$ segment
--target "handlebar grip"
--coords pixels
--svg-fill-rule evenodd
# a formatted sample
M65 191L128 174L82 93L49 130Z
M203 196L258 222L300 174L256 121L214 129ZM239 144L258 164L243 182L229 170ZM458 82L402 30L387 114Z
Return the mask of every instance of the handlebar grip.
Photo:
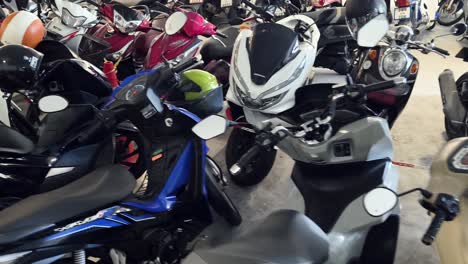
M446 214L443 210L439 210L435 215L428 229L424 235L422 239L422 242L426 245L431 245L436 237L438 232L439 232L441 226L444 222L446 219Z
M393 87L397 85L406 83L406 78L400 78L400 77L392 80L380 82L373 84L367 85L363 88L363 92L367 93L377 91L388 89Z
M261 149L262 148L258 145L256 144L248 150L238 161L237 163L232 166L229 170L232 175L238 175L251 161L254 158L258 155Z
M433 51L434 50L444 55L449 56L450 56L450 54L447 50L436 47L433 47Z

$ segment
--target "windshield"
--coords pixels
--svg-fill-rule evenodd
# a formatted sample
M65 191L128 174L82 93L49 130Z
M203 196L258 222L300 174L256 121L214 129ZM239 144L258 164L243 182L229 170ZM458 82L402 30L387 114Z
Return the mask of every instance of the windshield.
M253 34L248 44L248 49L250 54L251 76L253 82L258 85L263 85L279 70L296 56L299 52L299 42L297 33L290 29L280 24L267 23L258 25L254 29Z

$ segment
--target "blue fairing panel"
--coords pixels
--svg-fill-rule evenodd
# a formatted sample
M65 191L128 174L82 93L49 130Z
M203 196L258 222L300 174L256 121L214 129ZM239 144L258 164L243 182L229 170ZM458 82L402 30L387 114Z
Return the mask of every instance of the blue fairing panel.
M165 211L170 210L176 201L176 195L182 186L188 183L191 173L192 163L194 156L193 145L190 141L185 147L177 162L172 171L164 187L160 193L153 200L141 202L125 202L124 204L128 206L134 207L150 212L161 212Z

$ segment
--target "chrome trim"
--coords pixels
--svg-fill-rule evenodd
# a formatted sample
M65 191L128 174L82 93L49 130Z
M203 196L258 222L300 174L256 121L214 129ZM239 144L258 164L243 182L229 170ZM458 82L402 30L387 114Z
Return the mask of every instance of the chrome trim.
M392 80L397 77L400 77L402 73L405 73L411 66L412 59L406 51L407 50L400 48L402 47L388 47L388 48L384 50L382 46L380 50L380 51L378 67L381 77L385 80ZM389 53L394 51L399 52L403 54L407 61L406 66L400 73L395 76L391 77L387 75L383 69L383 60L385 56Z
M58 168L51 168L47 174L45 178L47 178L59 175L70 172L74 170L74 167L60 167Z

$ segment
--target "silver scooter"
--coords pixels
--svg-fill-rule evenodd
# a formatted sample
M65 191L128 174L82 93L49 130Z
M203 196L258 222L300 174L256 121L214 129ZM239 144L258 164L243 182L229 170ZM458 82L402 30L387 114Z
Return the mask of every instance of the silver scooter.
M396 195L396 189L398 174L391 162L392 144L387 122L379 117L364 117L342 127L327 140L315 145L306 146L302 143L305 133L311 133L309 129L318 130L331 124L337 111L335 105L345 99L358 100L367 92L385 89L396 83L388 81L373 85L335 88L340 92L335 93L323 118L317 118L315 123L297 128L287 127L274 120L264 120L260 123L266 124L263 129L264 140L245 155L248 156L254 149L277 144L283 148L286 143L299 152L304 148L308 148L309 157L302 156L307 162L300 161L297 155L292 175L293 180L303 195L306 206L305 215L291 210L283 210L274 213L242 235L230 239L222 236L199 244L183 263L195 263L199 264L218 263L232 264L237 263L331 263L335 264L358 263L393 263L397 240L399 223L399 214L398 197L419 190L423 196L422 205L437 215L421 241L426 244L432 244L443 221L453 220L459 212L459 204L456 198L448 194L441 194L434 196L430 192L418 188ZM209 139L225 131L227 123L223 117L211 116L193 128L193 132L204 139ZM320 165L319 158L328 165ZM239 166L244 162L240 159Z

